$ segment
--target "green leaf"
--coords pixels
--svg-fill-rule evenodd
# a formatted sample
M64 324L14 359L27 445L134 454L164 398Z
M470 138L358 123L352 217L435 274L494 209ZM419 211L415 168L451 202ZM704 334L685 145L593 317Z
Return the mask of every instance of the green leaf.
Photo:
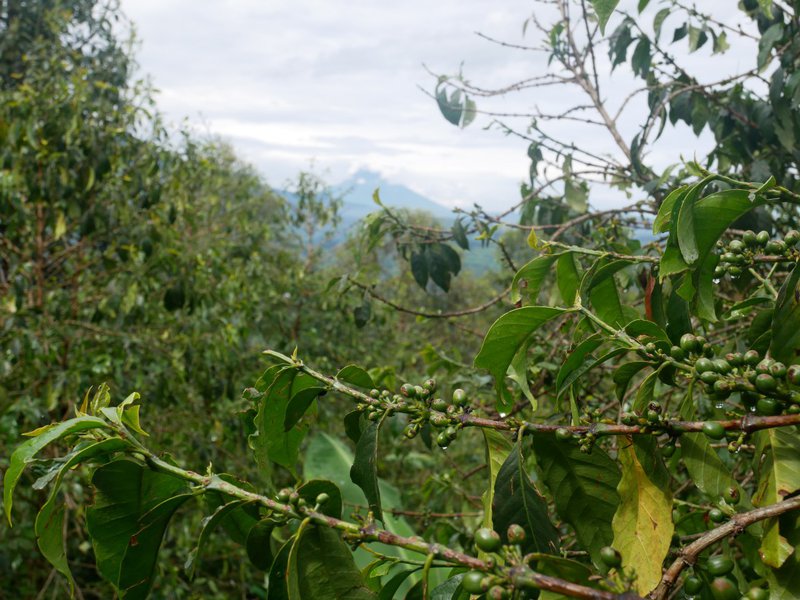
M575 300L580 281L580 277L573 252L566 252L558 258L556 269L557 285L563 301L566 305L571 306L575 305Z
M34 460L39 451L49 444L65 436L93 429L110 427L108 422L100 418L89 416L82 416L41 428L29 434L36 436L17 447L12 454L6 471L4 475L4 504L5 514L11 526L11 516L13 497L13 493L19 479L27 464Z
M270 568L268 579L267 600L288 600L289 596L287 581L289 556L295 542L295 538L290 538L279 550Z
M709 442L707 437L703 433L685 434L680 436L681 458L696 487L702 492L710 497L712 501L717 501L720 497L724 497L731 488L736 488L741 494L741 489L734 480L731 474ZM695 408L694 397L691 386L681 405L679 414L682 420L693 420L695 416Z
M675 206L682 204L682 200L689 190L691 186L685 185L675 189L664 199L659 208L658 213L653 223L653 233L658 234L668 231L673 220L673 214Z
M655 388L660 368L651 373L645 378L637 391L636 397L633 403L633 409L638 412L641 413L645 412L649 403L654 399Z
M469 600L470 595L463 591L461 583L465 574L459 573L449 578L443 583L432 590L430 600L461 600L461 598Z
M219 523L226 518L229 514L243 505L246 502L242 500L234 500L218 507L213 514L203 519L200 524L201 530L197 544L191 551L184 565L190 579L193 579L197 563L202 553L204 547L210 535L216 528Z
M528 400L533 411L538 410L538 403L531 391L528 379L527 356L527 347L520 350L512 361L507 372L509 378L513 380L520 388L523 394Z
M397 592L405 581L413 574L421 569L417 568L415 569L405 570L396 574L384 585L379 594L378 600L393 600Z
M542 284L550 271L553 264L560 256L560 254L542 255L535 258L522 267L516 274L512 282L510 296L511 303L516 304L525 296L531 302L536 302Z
M490 328L485 337L480 350L474 361L474 367L488 369L494 377L498 388L501 387L508 367L521 347L529 345L531 339L542 324L567 311L563 309L539 306L531 306L513 310L500 317Z
M428 261L423 247L423 251L412 253L410 263L413 277L417 283L423 290L426 288L429 275L428 270Z
M525 460L522 448L524 437L517 442L499 471L495 483L492 520L494 530L498 532L505 543L507 543L507 530L510 524L518 524L526 531L526 538L522 548L523 553L533 552L558 553L560 546L558 533L549 519L546 502L536 489L525 469Z
M482 502L484 510L483 519L483 527L492 528L492 506L494 499L495 484L497 476L513 447L510 441L502 434L498 431L482 427L481 431L483 435L485 444L485 458L489 471L489 477L488 486L482 496Z
M377 596L365 585L360 571L356 566L349 548L342 540L338 531L327 527L306 526L298 533L289 560L289 600L374 600Z
M296 489L301 498L305 500L309 506L313 508L316 503L316 499L318 495L324 493L328 495L328 500L319 509L323 514L337 519L341 519L343 506L341 492L336 484L331 481L322 479L313 479L306 482Z
M454 223L451 230L453 238L460 247L465 250L469 250L469 241L466 234L466 231L461 220L462 219L457 219Z
M635 588L640 595L645 595L657 586L662 576L662 564L668 553L674 528L672 521L672 500L668 488L662 489L651 481L636 452L633 444L620 437L619 459L621 466L622 474L617 490L620 497L620 503L612 522L614 537L613 546L622 554L623 568L635 570L637 577Z
M800 350L800 299L797 292L800 281L800 269L796 265L780 289L772 319L770 351L771 357L786 364L792 364L798 361L798 350Z
M37 515L35 523L35 530L38 546L43 555L57 571L66 577L73 586L73 579L67 562L62 529L64 511L63 506L57 504L58 493L64 476L76 465L84 464L92 459L114 453L128 447L129 443L119 438L109 438L86 446L70 454L67 459L58 469L47 500Z
M98 571L117 588L122 598L129 600L147 597L155 575L159 549L168 523L173 514L192 494L186 493L184 482L169 475L153 471L130 459L120 459L97 468L92 477L92 483L96 490L94 504L86 510L87 527L93 544Z
M316 387L317 381L292 367L272 368L266 371L262 386L267 386L264 394L259 400L258 411L254 421L257 432L250 437L250 444L255 453L258 464L268 470L270 461L280 464L291 471L295 469L300 444L307 430L307 425L298 424L288 431L283 430L290 399L302 389Z
M323 387L314 386L301 389L293 394L287 405L283 423L284 432L288 432L295 427L305 414L316 398L328 391Z
M436 98L440 111L447 121L454 125L458 126L462 117L461 94L460 90L454 90L448 98L446 87L439 85L436 91Z
M271 544L272 533L275 528L275 523L268 519L263 519L251 528L246 539L246 551L249 559L253 565L262 570L268 570L273 562L273 558Z
M568 375L592 358L591 354L606 341L598 332L581 341L575 348L561 366L556 378L556 387L557 395L560 396L563 391L563 384Z
M624 398L631 380L641 370L648 367L653 366L653 363L642 361L635 361L620 365L615 371L613 376L613 380L615 384L615 389L618 400L622 402Z
M371 308L369 302L365 300L361 305L354 308L353 313L354 322L357 328L362 328L368 323L371 316Z
M371 389L375 387L375 385L372 378L366 370L356 365L351 364L346 366L339 371L336 376L336 379L355 386L367 389Z
M582 453L576 444L557 441L553 435L537 435L533 436L533 447L537 462L542 472L542 478L552 494L558 514L574 528L582 548L588 551L595 565L601 566L600 549L611 544L613 540L612 520L620 501L617 491L620 475L618 466L601 448L595 447L590 454Z
M362 433L356 447L355 456L350 472L350 479L362 489L375 518L381 520L383 519L381 502L380 489L378 485L377 468L377 453L378 439L381 422L370 422Z
M756 450L754 457L754 465L757 476L757 488L752 498L753 506L761 507L773 504L800 490L800 437L795 427L788 428L775 428L759 431L755 434ZM765 524L765 529L760 552L762 558L766 564L774 568L781 567L793 550L780 533L778 519L770 519Z
M600 27L601 33L605 34L605 28L608 21L615 9L619 1L620 0L591 0L591 3L597 15L598 21Z
M258 507L249 503L245 503L227 513L221 518L219 523L231 539L237 544L244 545L251 530L260 518ZM203 497L209 511L213 511L237 499L216 489L208 489ZM252 485L226 473L220 473L212 477L252 492L256 491Z

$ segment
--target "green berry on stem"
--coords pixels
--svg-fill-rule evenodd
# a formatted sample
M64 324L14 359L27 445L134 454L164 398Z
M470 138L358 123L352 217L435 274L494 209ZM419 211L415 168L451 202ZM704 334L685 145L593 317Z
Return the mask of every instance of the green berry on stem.
M702 427L702 432L708 437L714 440L719 440L725 437L725 429L723 425L718 422L710 421L704 423Z
M486 552L495 552L501 547L502 543L500 536L496 531L488 528L480 528L475 533L475 543L479 550Z
M606 546L600 549L600 558L607 567L612 568L617 568L621 566L622 562L622 558L619 552L614 548L610 546Z

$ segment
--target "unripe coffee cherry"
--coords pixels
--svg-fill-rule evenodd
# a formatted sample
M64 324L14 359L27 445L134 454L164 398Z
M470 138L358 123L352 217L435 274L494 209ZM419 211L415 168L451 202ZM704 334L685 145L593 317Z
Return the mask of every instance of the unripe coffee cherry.
M475 543L479 550L486 552L494 552L500 548L502 544L500 536L496 531L488 528L480 528L475 533Z
M507 532L507 536L509 543L517 545L521 544L525 541L526 537L526 533L523 527L517 524L511 524L508 528Z
M612 568L617 568L621 566L622 560L620 553L614 548L610 546L607 546L600 549L600 558L607 567Z
M724 427L721 423L717 422L710 421L703 424L702 429L703 433L708 437L714 440L719 440L725 437L725 431Z
M468 399L466 392L462 389L458 389L454 390L452 397L453 401L456 405L463 406L467 403Z

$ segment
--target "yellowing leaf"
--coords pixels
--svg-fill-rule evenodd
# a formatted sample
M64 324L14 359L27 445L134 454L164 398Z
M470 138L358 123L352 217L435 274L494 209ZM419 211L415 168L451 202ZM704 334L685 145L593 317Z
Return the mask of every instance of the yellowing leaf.
M624 445L618 453L622 469L622 476L617 489L621 500L613 519L614 547L621 553L624 569L635 570L637 577L635 586L638 593L643 596L656 587L662 577L662 563L668 552L674 528L672 521L672 501L670 492L653 484L639 460L632 443L621 440Z

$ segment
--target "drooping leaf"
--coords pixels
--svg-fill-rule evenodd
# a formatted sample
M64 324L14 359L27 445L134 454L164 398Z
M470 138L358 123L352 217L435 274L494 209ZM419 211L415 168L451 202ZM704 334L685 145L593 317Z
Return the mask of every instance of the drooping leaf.
M617 465L601 448L595 447L590 454L582 453L576 444L557 441L553 435L538 435L533 435L533 449L545 483L551 492L558 514L575 529L580 545L587 551L596 565L601 566L600 549L611 544L613 540L612 520L620 501L617 491L620 475Z
M643 369L653 365L653 363L642 361L635 361L620 365L615 371L612 378L614 382L617 398L621 403L624 398L631 380L638 373Z
M711 446L706 436L702 433L686 434L680 436L681 457L696 487L714 501L725 496L727 492L733 488L740 492L740 488L733 478L729 470L722 461L717 453ZM695 416L694 396L690 387L680 408L680 417L684 420L693 420Z
M313 386L298 390L297 392L293 394L287 405L284 417L284 432L290 432L306 413L313 403L318 397L327 391L324 387Z
M454 223L451 230L453 235L453 238L460 247L465 250L469 250L469 241L466 235L466 231L461 220L462 219L457 219Z
M506 372L514 357L522 346L527 346L530 339L541 325L566 311L562 309L540 306L531 306L513 310L500 317L491 327L485 337L480 350L474 361L474 366L478 368L484 368L490 371L494 377L498 387L502 385Z
M668 553L674 528L672 521L672 500L668 489L662 489L651 480L641 462L631 441L620 438L619 460L621 465L622 474L617 490L620 497L620 502L612 522L614 537L613 546L621 553L623 568L636 570L637 578L635 586L640 595L644 595L653 590L662 578L662 562Z
M800 269L796 265L780 289L772 319L770 353L773 358L786 364L792 364L798 361L798 355L800 351L800 299L798 295L798 286L800 282Z
M556 269L557 285L563 301L568 306L572 306L575 302L576 296L580 281L580 276L576 264L576 260L573 252L566 252L558 258Z
M190 579L194 577L195 570L204 548L211 534L223 519L234 510L238 508L245 503L243 500L234 500L218 507L213 514L203 519L200 524L201 528L197 543L190 553L184 565Z
M619 1L620 0L592 0L591 3L597 15L598 21L600 27L601 33L605 34L605 27L610 17L613 13Z
M260 519L258 507L251 503L244 503L223 514L218 523L232 540L239 545L244 545L251 530ZM215 511L221 507L237 499L212 487L204 494L203 499L208 511ZM250 492L256 491L253 485L226 473L220 473L213 476L213 478L236 486Z
M246 551L249 559L253 565L262 570L268 570L272 564L273 558L271 544L272 533L275 528L275 523L267 519L263 519L253 526L248 534L246 541Z
M422 251L412 253L410 263L413 277L417 283L422 289L426 288L429 276L428 269L428 262L424 250Z
M317 381L292 367L286 367L279 370L267 370L273 380L265 382L266 389L258 404L258 412L255 419L256 433L250 437L250 444L254 451L259 465L268 470L270 461L283 466L291 471L295 469L300 445L308 427L301 423L295 425L288 431L283 429L290 400L302 390L317 386Z
M26 441L16 448L12 454L3 480L4 486L4 508L6 517L11 525L11 515L14 489L26 465L34 460L39 451L51 443L65 436L93 429L110 427L105 420L91 416L82 416L42 428L30 434L37 436Z
M289 570L287 574L289 582L289 600L317 599L322 600L375 600L376 596L364 583L360 570L356 567L351 551L343 541L338 531L327 527L308 526L298 533L289 562Z
M497 431L483 427L481 430L484 438L486 463L489 471L488 486L482 497L482 502L484 510L483 517L483 526L491 528L493 523L492 516L492 507L494 499L495 484L497 476L513 447L511 443L504 435Z
M380 423L370 421L357 443L354 461L350 471L350 479L361 488L368 501L370 509L376 519L382 520L383 516L382 511L380 489L378 484L377 469L377 452Z
M155 575L159 549L168 523L174 513L193 494L187 493L184 482L170 475L153 471L130 459L119 459L95 469L91 482L96 489L95 503L87 509L86 517L88 530L93 544L98 571L118 589L121 597L127 600L145 598L148 594Z
M526 531L526 538L522 548L523 552L557 553L560 547L558 533L549 519L546 502L534 486L525 468L525 458L523 454L523 438L517 442L498 473L496 478L492 511L493 529L498 532L503 540L507 544L507 530L510 524L519 524Z
M756 450L754 457L754 464L757 475L757 488L752 499L753 505L760 507L775 503L800 490L800 437L795 427L789 428L773 428L760 431L755 434ZM763 561L773 568L780 568L794 550L779 530L779 521L774 518L764 522L764 532L759 552Z

